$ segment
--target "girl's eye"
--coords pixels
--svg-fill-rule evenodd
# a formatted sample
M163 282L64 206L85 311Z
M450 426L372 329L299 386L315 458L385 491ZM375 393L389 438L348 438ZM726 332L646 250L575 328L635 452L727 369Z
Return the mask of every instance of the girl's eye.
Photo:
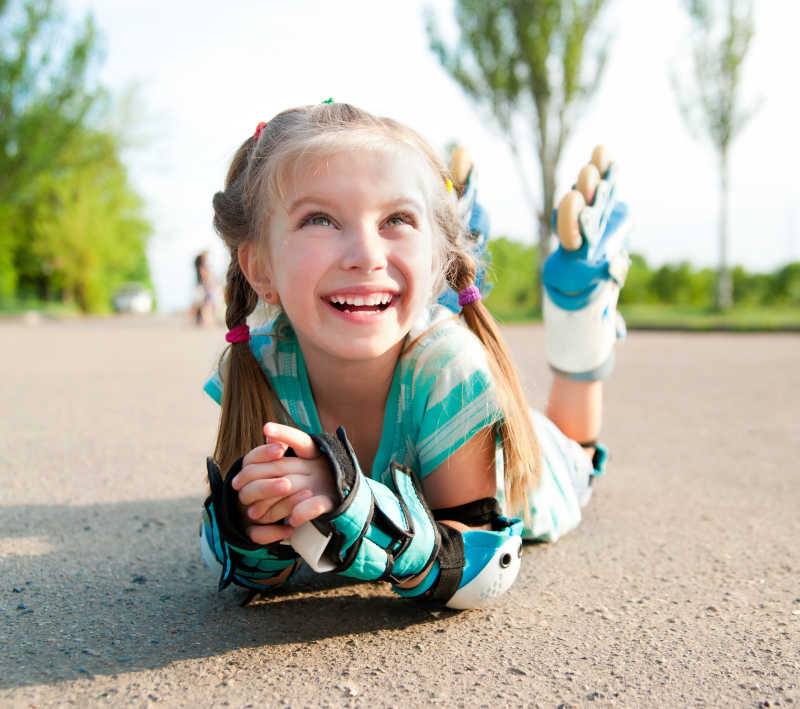
M313 214L304 219L303 225L320 226L331 226L332 222L330 218L323 214Z
M386 220L386 224L390 226L398 226L406 224L413 226L415 222L413 218L410 214L404 213L398 213L392 215Z

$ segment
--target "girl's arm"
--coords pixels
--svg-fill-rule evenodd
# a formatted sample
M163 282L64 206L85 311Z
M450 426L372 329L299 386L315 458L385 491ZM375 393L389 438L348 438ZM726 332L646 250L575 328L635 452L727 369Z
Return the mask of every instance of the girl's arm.
M494 427L489 426L476 434L429 474L423 481L423 487L427 504L434 510L459 506L479 499L496 497L495 450L496 445Z

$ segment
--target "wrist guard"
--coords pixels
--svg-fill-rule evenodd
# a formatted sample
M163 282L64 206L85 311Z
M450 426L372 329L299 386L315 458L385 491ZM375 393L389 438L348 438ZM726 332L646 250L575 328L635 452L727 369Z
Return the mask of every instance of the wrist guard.
M204 504L200 528L200 543L203 559L210 568L215 569L217 564L223 566L218 587L220 591L232 583L251 589L265 592L274 586L264 582L279 575L300 559L297 554L290 546L277 543L266 545L258 545L248 538L239 524L238 492L231 487L232 478L242 469L242 457L236 461L223 480L217 463L211 458L207 458L207 464L210 493Z
M343 429L338 428L335 436L328 434L311 436L328 460L335 478L336 496L334 510L298 527L289 541L314 571L335 573L363 580L389 580L399 595L430 601L460 609L476 607L503 593L511 586L519 571L522 523L517 520L510 521L500 516L496 510L486 518L492 525L492 531L476 530L462 533L435 520L411 471L394 462L390 469L396 492L364 475ZM414 577L422 579L412 588L401 588L400 584Z

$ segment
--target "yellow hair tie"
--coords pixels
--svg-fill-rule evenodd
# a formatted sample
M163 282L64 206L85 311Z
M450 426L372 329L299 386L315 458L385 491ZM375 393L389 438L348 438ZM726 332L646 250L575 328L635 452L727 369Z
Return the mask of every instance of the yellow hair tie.
M445 181L446 189L448 193L452 192L453 188L453 184L450 178L448 177L449 178L445 178Z

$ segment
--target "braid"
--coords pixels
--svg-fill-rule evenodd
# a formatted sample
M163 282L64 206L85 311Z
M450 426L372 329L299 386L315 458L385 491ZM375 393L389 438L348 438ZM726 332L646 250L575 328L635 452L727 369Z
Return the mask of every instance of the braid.
M231 258L227 273L225 294L226 304L226 324L229 329L245 324L247 318L253 311L258 303L258 296L247 281L239 266L238 257L238 249L232 249Z
M238 342L227 348L220 359L219 370L223 383L223 393L218 434L214 456L223 471L227 471L236 459L248 451L264 443L263 426L267 421L278 421L287 422L289 418L254 355L248 342ZM258 297L242 273L238 260L238 249L232 249L226 280L226 324L229 329L246 324L247 318L253 311L258 303Z
M528 491L536 488L540 480L540 453L537 439L531 423L527 403L515 368L495 321L480 300L462 306L462 316L469 329L480 339L487 353L489 368L495 383L504 417L497 430L503 447L505 495L513 511L522 509L527 519L529 514ZM474 283L476 268L475 261L465 249L455 248L448 271L448 282L457 293Z

